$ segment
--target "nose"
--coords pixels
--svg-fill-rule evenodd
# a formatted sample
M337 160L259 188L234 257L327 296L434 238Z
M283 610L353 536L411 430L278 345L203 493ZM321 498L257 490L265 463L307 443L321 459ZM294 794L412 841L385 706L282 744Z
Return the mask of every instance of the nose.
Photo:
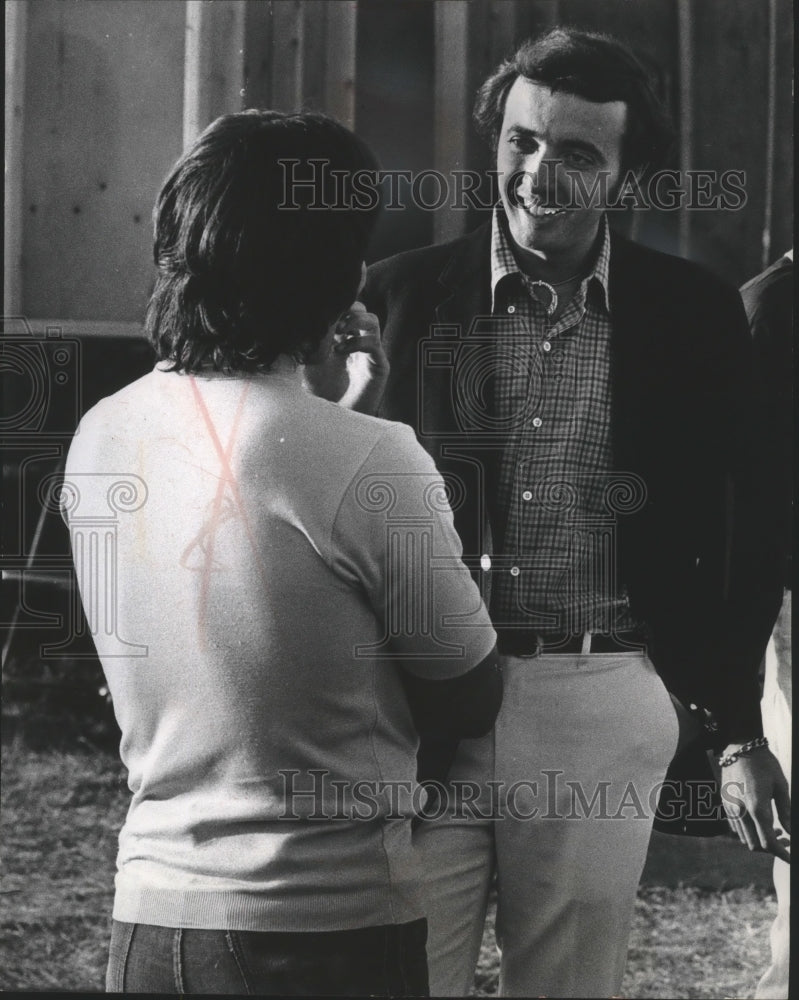
M530 197L535 194L554 193L557 188L557 167L559 162L545 147L541 147L533 153L528 154L519 165L518 169L520 176L517 188L518 193L523 197Z

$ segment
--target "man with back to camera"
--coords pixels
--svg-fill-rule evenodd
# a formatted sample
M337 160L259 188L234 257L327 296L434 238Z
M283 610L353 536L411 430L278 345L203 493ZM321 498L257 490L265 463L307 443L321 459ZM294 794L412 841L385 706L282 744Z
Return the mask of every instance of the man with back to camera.
M318 213L305 195L293 209L283 208L285 160L305 165L323 160L345 176L376 166L370 150L348 130L324 115L251 110L220 117L208 126L171 169L155 202L153 255L157 274L145 325L159 361L151 372L98 403L82 419L71 446L61 493L83 602L121 729L120 753L133 797L119 839L107 992L292 996L427 995L423 877L412 840L417 743L432 726L465 739L485 732L492 724L502 696L493 629L475 583L459 559L461 548L439 474L409 428L347 410L348 359L378 341L374 320L353 300L364 280L364 255L378 207ZM408 547L419 541L449 572L430 574L422 560L398 566L388 540L399 533ZM483 628L461 629L457 620L478 607ZM404 612L400 628L389 629L397 605ZM303 294L313 273L314 295ZM403 517L389 521L392 504Z
M748 847L788 856L773 827L772 800L787 831L788 788L762 736L756 671L781 599L781 581L755 467L757 442L746 318L737 291L694 264L634 244L610 232L605 208L628 170L640 178L661 166L669 145L669 128L643 67L628 49L609 37L558 29L525 44L485 82L478 95L474 121L495 150L501 197L489 222L459 240L398 255L371 267L362 300L380 319L391 370L379 414L409 423L453 486L456 523L472 570L480 577L502 652L505 699L494 734L460 748L453 764L448 815L424 823L418 834L427 872L431 993L462 996L471 988L492 877L498 877L497 939L502 951L499 994L512 996L611 996L620 990L634 900L648 845L657 793L678 741L678 722L666 687L702 720L724 758L730 824ZM734 518L727 524L727 481L734 489ZM600 204L585 195L607 181Z

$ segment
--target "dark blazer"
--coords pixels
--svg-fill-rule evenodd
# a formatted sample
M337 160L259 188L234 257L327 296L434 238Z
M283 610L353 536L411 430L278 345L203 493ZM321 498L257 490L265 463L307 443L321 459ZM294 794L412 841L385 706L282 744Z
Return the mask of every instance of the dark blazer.
M682 700L710 710L719 723L718 743L761 734L757 670L781 601L778 545L770 532L771 512L758 467L759 390L753 385L750 336L739 292L700 266L630 242L612 234L609 290L612 326L612 434L615 468L643 486L630 514L618 516L618 575L627 587L633 612L646 622L651 634L650 654L666 685ZM452 502L467 562L479 576L479 557L491 551L492 516L485 504L485 482L493 477L501 437L474 420L467 400L479 399L481 379L460 362L482 339L479 318L490 316L490 227L490 223L449 244L406 252L371 266L362 299L379 317L392 370L379 415L410 424L444 473L461 483Z

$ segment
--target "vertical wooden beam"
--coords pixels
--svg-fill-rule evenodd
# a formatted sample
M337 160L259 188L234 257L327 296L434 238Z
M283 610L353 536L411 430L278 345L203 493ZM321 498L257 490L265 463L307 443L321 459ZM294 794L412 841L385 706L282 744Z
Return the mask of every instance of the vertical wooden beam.
M435 25L434 74L434 168L450 181L452 169L466 169L471 97L469 82L469 4L453 0L438 0L434 9ZM447 203L434 214L434 241L438 243L457 237L463 233L466 223L466 212L454 212Z
M764 219L761 242L761 268L765 269L770 264L772 240L772 220L774 201L776 126L777 51L777 0L770 0L769 5L768 32L769 30L767 71L768 75L767 102L767 118Z
M184 111L183 132L184 146L188 146L208 123L220 115L241 109L244 95L244 39L246 12L244 0L227 0L224 4L206 0L188 0L186 7L186 35L184 77Z
M490 71L511 55L521 40L520 36L521 32L520 8L516 0L490 0L489 8L490 58Z
M692 169L694 157L693 143L694 139L694 95L693 78L694 56L692 14L692 0L677 0L678 30L679 104L678 112L679 120L679 165L684 182L686 177L686 171ZM682 256L689 257L691 247L690 210L684 204L680 211L679 224L679 251Z
M326 30L326 51L324 85L324 105L327 112L352 130L355 126L355 98L357 19L357 0L338 0L325 5L327 17Z
M794 115L795 111L793 99L794 27L794 7L790 0L776 0L776 50L774 63L776 74L775 101L775 126L773 190L773 209L771 217L772 237L771 250L772 258L792 246L794 242Z
M271 83L272 105L275 109L287 112L299 110L302 104L303 61L302 55L304 24L302 4L297 0L274 0L270 5L272 12L272 79Z
M6 160L5 189L4 272L4 312L5 316L18 315L22 312L22 282L23 158L24 94L25 81L27 29L27 0L10 0L5 6L6 59L5 74L5 153Z
M300 95L300 104L303 109L318 110L325 110L325 83L327 48L326 34L328 14L338 3L309 3L303 0L302 5L302 48L300 53L302 69L302 75Z
M208 51L208 24L204 0L187 0L186 6L184 72L183 144L185 149L191 144L207 122L206 111L208 100L207 78L204 70L207 65Z
M272 26L273 19L272 5L264 0L246 0L244 42L244 95L242 105L248 108L256 107L265 109L272 107L272 47L273 43Z
M746 197L736 210L727 210L717 202L711 211L703 210L694 184L694 206L690 214L690 257L709 266L737 286L761 269L763 229L766 197L766 151L768 143L767 101L768 75L769 4L740 0L704 0L700 3L690 3L693 40L693 160L691 169L714 171L718 178L726 171L741 171ZM790 211L790 198L779 205L783 216ZM775 170L775 175L791 169L789 161ZM720 109L731 109L736 113L720 113Z

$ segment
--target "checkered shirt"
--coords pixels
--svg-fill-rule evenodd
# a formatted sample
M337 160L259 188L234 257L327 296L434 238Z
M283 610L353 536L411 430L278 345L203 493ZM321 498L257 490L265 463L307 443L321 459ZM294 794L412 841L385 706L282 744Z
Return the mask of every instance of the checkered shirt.
M494 210L491 251L492 314L504 320L497 324L495 345L494 418L506 433L493 496L488 497L494 516L498 545L492 563L491 614L496 625L523 626L543 632L610 632L633 627L625 590L615 578L615 517L607 500L619 478L613 471L610 431L610 319L608 289L610 237L606 218L602 223L601 247L593 269L554 323L543 305L531 294L513 256L503 210L499 206Z

